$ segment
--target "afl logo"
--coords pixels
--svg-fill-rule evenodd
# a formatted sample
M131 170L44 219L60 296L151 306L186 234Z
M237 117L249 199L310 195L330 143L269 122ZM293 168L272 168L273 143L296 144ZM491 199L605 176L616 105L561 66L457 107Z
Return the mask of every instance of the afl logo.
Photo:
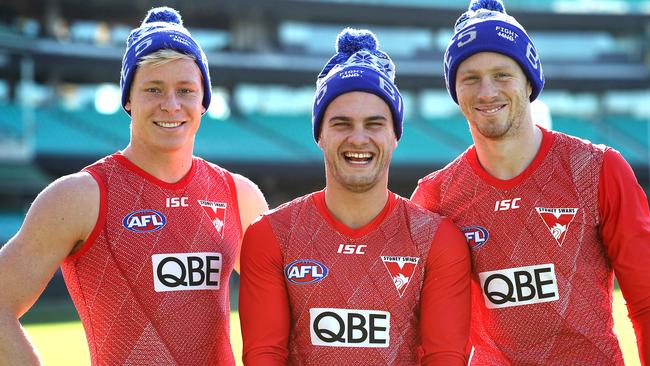
M295 284L309 284L321 281L327 276L329 271L325 265L319 262L313 260L299 259L288 264L285 268L285 277L291 282Z
M467 243L472 250L477 249L487 243L489 236L489 232L484 228L480 226L468 226L461 228L461 230L465 236Z
M160 212L153 210L140 210L131 213L124 217L123 222L123 226L127 229L134 232L153 232L162 229L166 224L166 217Z

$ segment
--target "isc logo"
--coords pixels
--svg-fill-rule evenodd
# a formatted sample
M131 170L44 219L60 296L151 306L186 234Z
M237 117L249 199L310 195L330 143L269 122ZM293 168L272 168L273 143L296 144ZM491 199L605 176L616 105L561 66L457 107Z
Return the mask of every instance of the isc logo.
M390 342L390 312L385 311L363 310L340 309L334 308L310 308L310 334L312 344L320 346L353 347L385 348L389 346Z
M188 201L188 197L167 197L165 203L166 201L166 207L170 208L181 207L189 207Z
M299 259L288 264L285 268L285 277L291 282L297 284L311 284L323 280L328 274L328 268L323 264L313 260L307 260Z
M181 253L159 254L152 255L152 263L154 283L155 292L198 290L218 290L220 287L220 276L222 264L222 257L220 253L206 252L199 253Z
M150 232L162 229L166 224L166 217L160 212L153 210L139 210L141 211L136 211L129 214L123 218L123 226L129 230L136 232Z
M515 198L513 199L508 199L497 201L496 200L494 212L495 211L504 211L512 209L516 209L520 208L519 203L521 200L521 198Z
M338 248L337 253L344 254L365 254L365 249L368 245L358 244L340 244Z
M553 263L541 265L522 267L479 273L479 277L485 301L487 307L493 309L554 301L559 299L559 295Z
M465 236L466 240L468 244L471 249L476 249L486 244L489 238L489 232L484 228L480 226L469 226L461 228L461 230Z

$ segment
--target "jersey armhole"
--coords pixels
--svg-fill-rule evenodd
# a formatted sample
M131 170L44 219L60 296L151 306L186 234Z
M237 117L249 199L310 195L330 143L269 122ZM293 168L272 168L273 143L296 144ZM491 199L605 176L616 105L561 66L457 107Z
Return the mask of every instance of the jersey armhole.
M82 170L85 172L90 174L92 178L96 181L99 187L100 201L99 211L97 220L93 229L80 250L68 256L65 261L66 262L74 260L82 256L86 252L87 252L94 243L104 226L107 212L107 197L106 189L102 180L96 173L90 170Z
M228 171L224 169L224 175L226 178L229 187L232 194L232 200L234 204L235 212L239 225L238 225L240 233L240 237L243 237L243 225L241 221L241 218L239 206L237 190L232 174Z

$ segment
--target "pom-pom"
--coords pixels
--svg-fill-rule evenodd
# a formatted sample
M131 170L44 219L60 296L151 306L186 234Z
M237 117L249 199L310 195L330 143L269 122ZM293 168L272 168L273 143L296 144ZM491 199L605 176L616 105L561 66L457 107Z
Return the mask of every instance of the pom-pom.
M371 31L364 29L345 28L339 35L337 39L337 45L336 49L338 53L341 53L349 56L358 51L363 50L373 51L377 49L378 45L378 41L375 35Z
M501 0L472 0L469 6L469 10L476 11L480 9L484 9L494 11L500 12L506 14L505 8Z
M158 7L156 8L152 8L147 14L142 24L157 22L175 23L182 26L183 24L181 16L175 9L168 7Z

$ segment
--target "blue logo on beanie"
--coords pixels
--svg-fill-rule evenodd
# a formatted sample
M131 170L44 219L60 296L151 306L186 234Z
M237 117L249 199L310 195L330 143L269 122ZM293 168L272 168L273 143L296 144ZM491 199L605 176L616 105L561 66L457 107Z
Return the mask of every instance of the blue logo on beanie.
M122 91L122 105L124 109L129 97L132 80L140 58L162 49L172 49L193 56L202 75L204 92L202 104L207 112L211 99L211 84L207 59L201 48L191 35L187 29L183 27L183 23L180 14L174 9L167 7L159 7L150 10L139 28L133 29L128 37L126 50L123 57L120 83Z
M458 18L455 25L455 32L446 50L444 60L444 71L447 90L454 101L458 103L455 87L456 75L459 65L466 59L479 52L493 52L500 53L511 58L517 62L526 75L532 86L531 102L537 98L543 88L545 80L541 63L536 48L522 26L511 16L507 14L501 0L472 0L467 11Z
M339 35L337 39L337 52L328 62L318 76L316 93L314 99L312 121L314 138L318 142L323 116L327 107L336 97L347 92L360 91L371 93L377 95L387 103L392 114L396 139L400 138L402 133L403 115L403 107L402 96L394 83L395 73L395 66L387 54L378 49L378 42L375 36L371 31L346 28Z

